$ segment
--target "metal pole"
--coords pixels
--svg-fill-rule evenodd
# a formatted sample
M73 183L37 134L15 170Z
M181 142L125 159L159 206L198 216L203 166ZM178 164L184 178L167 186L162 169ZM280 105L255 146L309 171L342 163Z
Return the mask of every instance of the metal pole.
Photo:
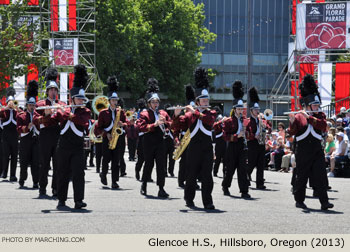
M247 32L247 52L248 56L247 73L247 95L249 90L252 84L252 69L251 71L252 63L252 32L251 28L252 16L252 0L248 0L248 3L247 8L248 6L247 17L248 21L247 23L248 27ZM247 103L249 107L249 95L248 95L247 96ZM247 111L247 117L249 113L249 108Z

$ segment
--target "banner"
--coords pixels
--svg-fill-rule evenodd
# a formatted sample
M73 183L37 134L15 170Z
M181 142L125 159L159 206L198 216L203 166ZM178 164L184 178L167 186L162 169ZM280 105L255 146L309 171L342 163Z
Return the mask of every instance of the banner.
M76 0L51 0L50 2L51 20L51 30L54 31L59 31L64 32L69 30L70 31L76 31L76 25L77 21L76 18Z
M318 82L319 90L322 102L322 106L328 105L331 103L332 93L332 63L319 63L318 66Z
M299 94L299 88L298 90L299 81L291 81L291 95L293 98L291 100L291 111L295 111L296 109L295 95L297 97L297 101L298 100ZM298 101L297 102L298 105Z
M35 6L39 5L39 0L28 0L26 1L29 6ZM8 5L10 4L10 0L0 0L0 5ZM12 3L16 3L20 1L18 0L12 0ZM20 0L21 3L23 3L23 0Z
M349 98L341 102L336 102L347 97L349 97L350 93L350 63L336 63L335 85L335 104L336 114L340 113L340 108L343 107L349 108Z
M72 38L70 39L50 39L49 44L50 52L49 52L51 61L52 60L54 60L54 65L59 66L73 66L77 64L78 64L78 39L76 38Z
M303 4L297 4L297 29L296 33L297 49L300 50L325 49L342 49L350 47L350 36L347 29L350 27L350 18L348 14L350 10L350 3L333 3Z

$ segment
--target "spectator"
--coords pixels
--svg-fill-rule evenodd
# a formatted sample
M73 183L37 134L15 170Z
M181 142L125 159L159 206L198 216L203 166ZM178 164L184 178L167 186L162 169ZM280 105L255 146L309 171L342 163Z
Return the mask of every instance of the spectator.
M274 166L273 170L275 170L276 171L281 169L281 166L282 158L284 154L284 145L283 138L280 136L278 136L277 142L277 146L275 150L270 154L271 161Z
M337 127L341 126L342 128L343 124L343 119L340 117L339 116L336 120L336 127Z
M325 150L324 149L326 161L327 165L329 165L329 161L331 156L335 150L335 145L334 138L332 134L328 134L326 141Z
M279 123L278 124L278 135L282 137L283 141L284 144L285 142L285 125L281 122Z
M287 172L289 171L289 167L291 163L291 158L293 154L292 145L293 147L294 137L287 134L286 137L287 142L286 142L284 150L285 155L282 158L282 160L280 172Z
M334 135L333 136L334 139L336 133L336 129L333 127L331 127L328 132L328 134Z
M348 152L348 147L344 139L345 134L342 132L337 132L336 135L337 140L335 144L335 150L332 154L330 158L330 163L331 165L330 172L328 173L328 177L334 177L334 170L337 163L348 160L347 154Z
M270 150L270 152L266 153L265 156L267 155L269 157L270 161L268 164L268 166L273 166L274 164L274 162L272 158L271 157L271 153L277 149L277 140L278 134L277 132L273 132L271 133L272 139L270 139L267 143L268 146Z

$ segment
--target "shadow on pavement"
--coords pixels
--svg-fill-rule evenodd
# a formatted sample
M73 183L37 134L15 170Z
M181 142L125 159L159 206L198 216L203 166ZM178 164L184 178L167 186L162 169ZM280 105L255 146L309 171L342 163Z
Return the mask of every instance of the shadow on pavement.
M91 213L92 211L93 210L81 209L77 209L71 208L67 206L63 207L58 208L60 209L55 209L41 210L41 212L46 214L49 213Z
M313 213L313 212L317 213L328 214L344 214L344 212L341 212L333 210L324 210L318 209L306 208L308 209L303 209L302 212L307 214L309 213Z
M178 210L182 213L200 212L213 213L217 214L219 213L223 213L227 212L219 209L209 210L210 209L201 208L194 206L195 207L191 207L187 209Z
M176 198L170 197L166 198L150 195L145 195L146 200L147 199L162 200L173 200L182 199L180 198Z

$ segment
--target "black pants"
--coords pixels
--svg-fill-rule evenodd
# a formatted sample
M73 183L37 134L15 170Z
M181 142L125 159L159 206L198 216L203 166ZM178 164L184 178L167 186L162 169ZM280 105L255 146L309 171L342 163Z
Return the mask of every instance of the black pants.
M67 146L61 139L65 136L61 136L58 146L57 151L57 196L60 201L66 201L68 192L69 182L72 178L74 197L75 202L84 200L85 180L85 173L84 171L85 167L85 163L83 145L79 147Z
M103 156L102 161L102 175L105 176L108 172L108 165L110 161L111 163L111 172L112 184L118 182L119 180L119 173L120 165L119 167L120 157L119 157L121 145L121 141L118 140L116 147L114 150L110 150L108 146L109 144L107 137L103 137L102 148L102 152Z
M296 202L304 202L305 198L306 189L306 185L309 178L313 188L317 193L319 197L321 204L325 204L328 203L328 193L327 195L328 182L327 175L325 167L325 160L324 153L322 149L320 141L309 135L308 137L302 140L297 143L296 156L296 172L294 192L294 197Z
M2 143L3 161L2 159L3 165L3 169L2 173L3 177L7 177L9 162L10 164L10 177L15 177L16 175L17 162L18 150L18 135L16 129L11 127L11 129L8 129L4 128L3 132Z
M129 156L129 160L134 160L135 158L136 146L137 142L137 138L133 139L134 138L128 138L128 144Z
M241 193L248 193L249 182L247 175L247 166L246 162L247 156L247 151L244 147L244 142L241 137L237 142L229 142L227 149L227 163L226 170L222 184L223 187L227 188L231 187L232 179L235 172L237 170L238 183Z
M127 173L126 172L126 164L124 158L125 151L126 147L126 142L125 137L126 139L126 135L124 132L119 138L118 142L120 142L119 157L119 163L120 169L119 167L120 173L121 174Z
M198 141L192 139L187 150L188 151L187 155L186 166L188 168L186 173L185 196L185 201L193 201L195 197L197 182L197 178L200 177L201 181L202 201L204 206L208 205L213 203L212 197L213 183L213 177L212 173L213 163L213 150L211 140Z
M57 166L56 151L59 135L59 127L51 127L49 128L45 128L40 131L39 140L39 146L40 152L39 159L40 163L39 170L39 183L41 192L46 192L46 187L48 183L48 174L50 166L50 162L52 158L53 170L52 181L51 186L53 190L57 190L57 177L56 179Z
M35 184L39 182L39 144L38 137L33 137L31 133L20 139L19 151L20 165L20 176L19 181L22 182L26 181L28 174L27 170L29 165L31 166L31 172L33 183Z
M99 172L100 172L101 165L102 155L102 143L95 143L95 147L96 155L95 154L96 160L96 171Z
M248 141L248 174L250 177L255 167L257 168L256 175L256 186L263 186L264 184L264 164L265 150L265 146L263 145L259 145L257 140L251 140L253 141Z
M140 172L145 160L144 159L144 145L143 147L144 139L144 135L140 136L139 135L137 146L137 161L135 165L135 170L136 172Z
M186 161L188 157L187 156L188 150L188 146L183 152L181 156L181 158L179 162L178 180L178 184L181 185L183 185L185 183L186 177L187 168L186 165Z
M2 175L3 169L3 158L2 143L2 128L0 128L0 176Z
M87 163L89 157L89 165L92 166L93 166L94 150L94 145L95 144L91 143L91 146L89 150L85 149L84 148L85 158L85 163L87 167Z
M216 175L218 172L221 161L223 164L223 171L225 171L225 161L226 143L222 137L216 139L215 150L215 156L216 158L214 164L213 173Z
M175 173L174 172L175 161L173 158L173 153L175 148L174 147L174 142L172 138L171 137L167 137L165 140L166 144L164 145L166 145L165 149L166 147L165 154L166 152L165 167L165 172L169 172L171 174Z
M142 179L143 182L147 182L151 176L155 160L156 164L157 184L159 187L164 187L165 183L165 146L165 141L162 136L156 136L148 135L150 136L145 136L143 146L144 144L144 151L145 165L143 170Z

